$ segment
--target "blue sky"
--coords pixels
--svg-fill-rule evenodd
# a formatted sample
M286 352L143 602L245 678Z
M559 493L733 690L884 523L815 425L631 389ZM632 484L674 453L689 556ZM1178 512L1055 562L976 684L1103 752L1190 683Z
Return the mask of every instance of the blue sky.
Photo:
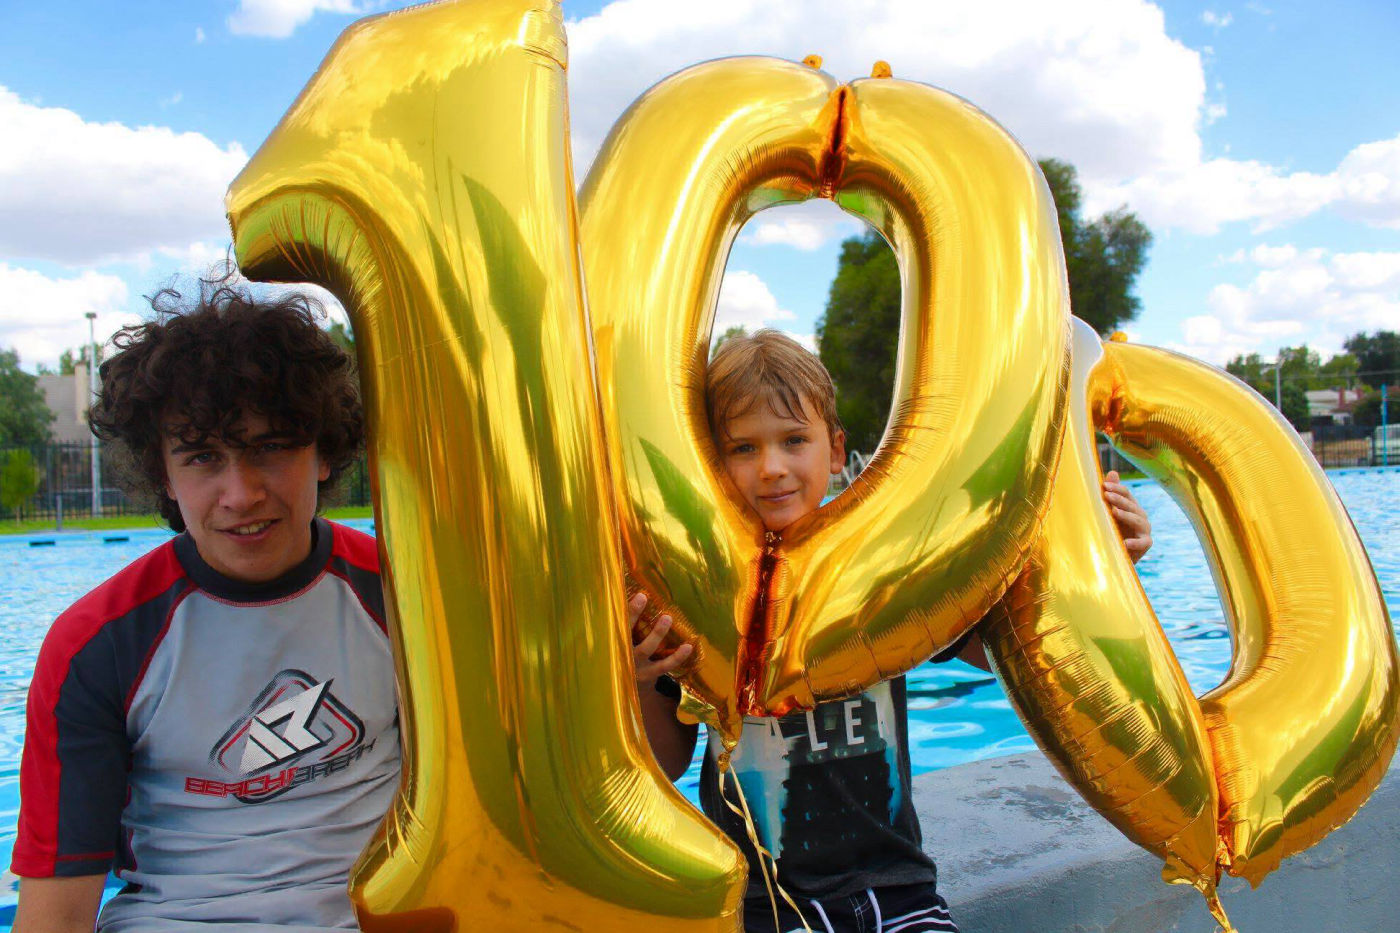
M789 4L742 0L684 4L671 0L567 1L575 156L580 179L609 126L636 95L668 73L703 59L733 54L824 55L827 70L841 80L863 76L877 57L890 61L897 76L933 83L968 98L1005 124L1034 155L1060 157L1078 166L1092 213L1125 203L1149 224L1156 238L1138 290L1144 310L1128 330L1134 338L1220 363L1233 354L1307 342L1328 356L1351 332L1400 327L1400 38L1400 5L1392 1L1151 3L1140 0L984 0L962 4L906 0L814 0ZM225 251L221 193L314 71L335 38L358 14L407 5L366 0L225 0L221 2L0 0L0 347L16 347L30 370L86 339L85 312L96 311L99 337L141 316L145 294L174 274L198 271ZM841 240L860 227L829 204L764 212L746 229L730 258L717 323L768 324L806 337L821 313Z

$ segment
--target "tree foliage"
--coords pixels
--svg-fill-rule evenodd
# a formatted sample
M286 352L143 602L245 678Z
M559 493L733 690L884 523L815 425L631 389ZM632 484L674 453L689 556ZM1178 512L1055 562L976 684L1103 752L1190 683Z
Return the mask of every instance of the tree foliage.
M719 335L715 337L711 345L710 352L711 359L722 344L731 338L747 336L747 331L743 324L736 324L728 327Z
M894 355L900 323L901 299L900 275L894 255L883 240L873 232L863 237L848 239L842 244L837 273L831 287L825 312L816 329L819 354L837 386L837 413L847 433L847 450L873 451L882 435L892 397L895 363Z
M18 353L13 350L0 351L0 446L32 445L49 442L51 436L49 424L55 419L38 386L38 378L20 369Z
M848 449L871 451L879 442L891 403L894 374L894 356L900 321L900 276L894 254L875 232L843 242L837 272L830 290L825 312L817 326L818 351L838 387L838 412L848 433ZM1121 208L1086 223L1081 216L1081 195L1074 167L1054 159L1039 163L1054 196L1065 254L1073 312L1105 336L1136 316L1141 305L1133 290L1151 243L1151 233L1137 217Z
M1360 379L1368 385L1377 389L1383 384L1394 386L1400 383L1400 332L1381 330L1372 335L1361 332L1349 338L1343 343L1347 351L1357 359Z
M19 507L39 490L40 474L28 449L20 448L7 452L0 461L0 506L13 513L18 521L20 515Z
M1074 167L1060 160L1048 159L1039 162L1055 201L1069 280L1072 312L1105 337L1138 315L1141 307L1140 300L1133 292L1135 281L1145 263L1153 237L1147 227L1123 206L1092 221L1083 220L1080 213L1082 197Z
M1226 364L1225 370L1247 384L1273 405L1281 400L1281 410L1285 418L1299 431L1306 431L1311 423L1306 393L1309 381L1320 368L1317 353L1303 346L1296 348L1281 348L1279 357L1282 362L1276 379L1275 363L1264 359L1257 353L1236 356Z

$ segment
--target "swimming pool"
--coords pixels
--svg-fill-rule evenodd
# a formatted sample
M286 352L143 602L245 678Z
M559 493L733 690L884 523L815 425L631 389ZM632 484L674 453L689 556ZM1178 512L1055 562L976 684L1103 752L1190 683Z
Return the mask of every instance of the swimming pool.
M0 623L7 634L0 646L0 859L7 870L18 811L18 769L23 736L25 698L38 647L53 618L73 601L123 566L169 537L168 531L147 530L0 537ZM1153 517L1154 548L1138 567L1144 586L1195 691L1203 692L1222 680L1229 666L1229 641L1220 605L1202 551L1183 514L1154 483L1133 483L1135 493ZM909 675L910 754L916 773L1034 748L992 676L958 661L940 665L924 665ZM1356 525L1377 572L1393 619L1400 619L1400 468L1339 471L1329 474ZM6 871L0 879L0 931L9 930L18 881ZM695 763L679 785L692 800L696 799L701 741ZM347 523L371 531L368 520Z

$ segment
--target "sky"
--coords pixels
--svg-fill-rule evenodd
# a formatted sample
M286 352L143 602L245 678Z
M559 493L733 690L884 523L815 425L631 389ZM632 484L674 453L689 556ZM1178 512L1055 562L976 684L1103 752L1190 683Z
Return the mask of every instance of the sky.
M1391 0L1192 2L1129 0L807 0L782 4L764 0L565 0L575 172L580 182L610 126L637 95L668 74L702 60L738 54L823 55L824 69L842 81L868 75L875 60L888 60L896 76L936 85L970 100L1009 129L1035 158L1057 157L1077 167L1089 218L1125 204L1151 228L1155 240L1138 284L1141 314L1127 328L1130 338L1222 364L1233 355L1307 343L1327 359L1353 332L1400 328L1400 5ZM311 76L341 30L362 15L409 5L377 0L0 0L0 349L14 348L30 372L88 340L89 311L99 340L146 315L145 296L177 275L198 274L227 253L224 190ZM746 226L729 258L715 325L774 326L811 342L837 264L840 242L864 227L828 202L765 210Z

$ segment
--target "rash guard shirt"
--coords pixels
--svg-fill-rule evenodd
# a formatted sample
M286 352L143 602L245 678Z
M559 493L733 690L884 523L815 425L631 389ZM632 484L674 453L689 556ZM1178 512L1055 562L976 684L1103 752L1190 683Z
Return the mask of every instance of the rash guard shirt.
M192 538L181 534L128 566L61 614L43 643L30 689L21 777L21 812L11 871L24 878L116 873L127 885L102 911L98 929L106 933L203 929L308 933L356 927L346 888L348 871L393 799L400 760L396 695L374 539L317 518L309 558L277 581L254 585L223 578L200 558Z

